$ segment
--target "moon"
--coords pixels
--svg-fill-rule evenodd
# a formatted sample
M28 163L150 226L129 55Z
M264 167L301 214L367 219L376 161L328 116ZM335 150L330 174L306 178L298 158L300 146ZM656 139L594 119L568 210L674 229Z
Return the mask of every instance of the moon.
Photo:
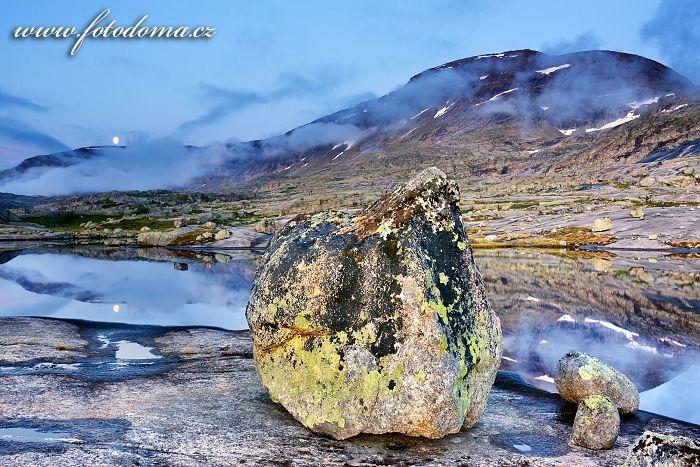
M116 303L113 307L113 311L116 313L118 313L120 310L120 306L117 304Z
M118 136L114 136L112 139L113 144L115 145L119 144L120 140Z

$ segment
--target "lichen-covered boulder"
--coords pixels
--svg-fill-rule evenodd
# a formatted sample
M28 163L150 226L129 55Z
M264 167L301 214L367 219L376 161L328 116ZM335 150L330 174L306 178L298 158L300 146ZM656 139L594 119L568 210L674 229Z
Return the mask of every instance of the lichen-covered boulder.
M622 467L695 467L700 465L700 447L690 439L685 437L667 435L646 431L638 438L633 443L630 447L628 457Z
M259 233L270 234L270 235L276 233L277 227L275 220L270 218L265 218L253 225L254 230Z
M617 407L607 397L599 395L594 395L586 398L580 403L575 418L571 439L572 444L594 450L611 449L614 445L619 433L620 425L620 418Z
M475 265L458 209L458 187L440 171L431 167L354 218L340 211L292 220L273 238L258 269L246 314L253 338L255 363L261 380L273 400L282 404L301 424L341 440L362 433L400 432L409 435L436 438L474 425L483 411L499 364L501 349L500 323L486 300L482 279Z
M579 403L589 396L596 395L603 395L609 398L621 413L631 413L637 410L639 406L639 394L635 385L624 375L595 357L575 351L569 352L559 361L554 378L557 389L563 398L574 403Z

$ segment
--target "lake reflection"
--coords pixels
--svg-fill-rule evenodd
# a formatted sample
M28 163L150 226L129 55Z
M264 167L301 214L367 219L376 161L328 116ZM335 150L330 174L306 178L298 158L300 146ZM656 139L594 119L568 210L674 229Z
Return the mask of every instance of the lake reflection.
M113 260L80 256L71 254L35 253L22 254L0 266L0 316L44 316L102 321L114 321L138 324L185 325L202 325L222 327L229 329L242 329L248 327L244 315L256 264L249 254L239 256L222 254L188 258L178 258L167 252L156 255L123 254L117 251Z
M572 348L596 355L630 376L642 393L641 408L700 424L700 398L694 390L700 367L700 259L645 252L605 253L523 251L511 250L477 250L474 255L484 278L490 302L502 321L504 347L501 368L518 372L532 384L554 392L553 376L558 359ZM231 329L246 329L245 310L259 256L249 252L193 253L156 249L78 247L21 253L0 253L0 316L45 316L143 324L216 326Z

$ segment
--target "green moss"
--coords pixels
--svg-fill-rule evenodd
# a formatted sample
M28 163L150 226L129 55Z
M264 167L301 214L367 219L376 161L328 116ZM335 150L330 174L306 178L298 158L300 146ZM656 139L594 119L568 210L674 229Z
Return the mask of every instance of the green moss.
M75 230L80 228L80 224L88 222L101 223L107 220L111 216L102 214L86 214L67 213L49 216L31 216L23 218L23 221L38 224L51 229L66 230Z
M610 381L614 375L613 370L597 358L588 356L586 364L583 365L578 368L578 373L581 378L586 381L594 379L602 378L603 380Z
M457 247L461 250L463 251L466 250L467 246L466 243L459 241L457 243Z
M309 340L301 336L296 336L282 345L272 349L269 353L261 357L258 367L263 384L279 397L297 401L297 418L306 426L312 428L320 424L332 423L341 428L345 427L344 410L354 410L370 416L371 404L378 397L386 396L398 390L401 381L403 366L392 362L393 355L388 355L380 359L377 369L368 370L365 366L354 380L350 381L346 371L346 366L340 357L342 344L336 342L329 336L319 337Z
M607 409L611 407L614 407L611 401L607 397L600 395L593 395L588 397L584 401L585 404L589 409L594 410Z
M439 275L439 282L444 285L447 285L449 280L447 275L442 272L440 272Z
M427 305L435 314L442 322L446 324L448 322L447 313L448 310L440 299L435 300L428 300Z

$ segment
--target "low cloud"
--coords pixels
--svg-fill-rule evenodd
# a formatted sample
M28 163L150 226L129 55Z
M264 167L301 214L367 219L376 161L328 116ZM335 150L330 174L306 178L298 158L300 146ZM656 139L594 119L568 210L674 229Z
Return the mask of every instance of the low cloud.
M228 116L236 114L255 106L272 103L294 97L318 97L327 94L348 78L351 73L338 67L328 67L320 71L307 75L295 73L283 73L279 75L273 88L266 91L256 91L244 89L230 89L208 84L199 85L198 93L202 99L210 105L209 109L201 116L183 123L178 129L182 132L186 132L219 122Z
M541 48L544 53L555 55L580 51L595 50L602 48L602 41L596 34L591 31L586 31L570 39L563 39L553 42L547 42L543 44Z
M6 110L10 108L34 111L46 111L48 108L32 101L32 100L22 97L10 94L0 89L0 108Z
M661 56L668 62L667 64L696 83L700 82L700 3L696 0L663 0L659 6L654 17L643 26L640 33L644 40L655 44L659 48Z
M69 149L65 144L50 135L36 130L27 124L15 118L0 115L0 169L13 165L29 155L50 153L60 151Z
M182 185L192 178L209 171L216 162L217 148L205 149L187 148L179 141L172 139L162 139L141 143L127 148L107 147L98 151L92 156L67 167L33 168L16 178L0 181L0 191L31 195L59 195L116 190L144 190Z

